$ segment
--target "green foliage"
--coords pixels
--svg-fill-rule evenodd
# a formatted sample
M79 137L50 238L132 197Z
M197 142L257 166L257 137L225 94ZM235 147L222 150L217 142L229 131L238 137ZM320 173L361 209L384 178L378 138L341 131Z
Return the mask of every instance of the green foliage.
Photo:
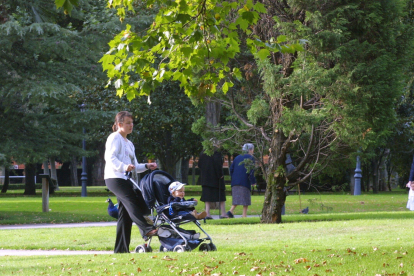
M269 110L269 103L263 99L255 99L252 103L250 108L247 113L247 117L251 123L256 124L257 124L259 118L266 117L268 117L270 113Z
M7 1L1 16L5 19L0 23L0 77L2 81L0 88L0 125L2 130L0 144L3 152L20 162L41 162L49 156L60 156L63 161L73 155L93 154L93 150L85 154L81 148L83 136L82 131L83 127L99 125L106 114L90 110L81 113L79 106L86 101L88 93L94 90L96 86L104 81L104 76L97 61L111 34L108 30L121 30L120 24L114 26L117 19L111 11L107 11L103 1L82 1L76 10L72 10L72 17L68 17L56 10L53 2L45 0L19 1Z
M111 49L101 60L102 65L108 76L115 86L118 95L127 94L129 99L139 96L148 95L164 81L178 81L187 95L202 99L213 95L219 89L226 94L234 84L230 78L241 78L240 70L230 64L230 60L234 58L241 52L240 46L243 42L241 34L249 36L247 42L252 52L262 59L267 57L272 52L276 52L283 49L273 40L266 43L260 40L258 36L252 35L251 29L257 22L261 14L266 13L265 5L248 0L231 1L182 1L174 2L165 0L156 2L158 11L153 23L143 34L132 31L129 25L124 31L117 35L110 44ZM134 8L135 1L127 1L115 0L109 2L109 6L118 9L118 14L123 21L127 9L139 15L141 11ZM146 1L147 8L155 8L152 1ZM301 47L295 44L293 48L285 48L297 50Z

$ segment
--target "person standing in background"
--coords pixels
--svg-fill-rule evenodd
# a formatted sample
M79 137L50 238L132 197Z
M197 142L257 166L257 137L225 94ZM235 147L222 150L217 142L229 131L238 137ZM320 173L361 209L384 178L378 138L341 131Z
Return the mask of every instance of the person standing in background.
M225 190L224 176L223 169L223 158L221 153L216 150L212 156L207 155L204 151L200 154L200 157L198 162L198 166L200 169L200 183L202 186L202 192L201 201L205 202L205 210L207 214L206 219L212 219L210 212L211 207L212 203L216 202L220 202L219 204L221 213L220 218L229 218L226 214L226 210L225 203L226 199Z
M406 185L406 187L410 188L409 191L408 199L406 209L407 207L410 211L414 211L414 157L412 163L410 172L409 181Z
M230 170L231 177L232 197L232 205L231 209L227 213L228 217L233 218L234 216L234 209L239 205L243 205L243 212L242 216L246 218L247 214L248 206L251 205L251 187L256 184L256 180L254 174L254 165L255 161L253 156L254 150L254 144L248 143L244 144L242 148L243 154L236 157L231 165Z

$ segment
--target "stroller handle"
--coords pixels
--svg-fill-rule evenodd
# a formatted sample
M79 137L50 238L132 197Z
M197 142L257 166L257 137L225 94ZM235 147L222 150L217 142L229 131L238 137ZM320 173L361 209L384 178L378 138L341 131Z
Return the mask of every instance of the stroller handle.
M130 171L125 171L124 175L127 176L128 179L130 179L132 175L132 172Z
M141 192L142 192L142 190L139 186L132 178L132 173L131 171L127 172L129 171L125 171L125 173L124 173L127 178L127 180L129 180L135 187L137 189Z

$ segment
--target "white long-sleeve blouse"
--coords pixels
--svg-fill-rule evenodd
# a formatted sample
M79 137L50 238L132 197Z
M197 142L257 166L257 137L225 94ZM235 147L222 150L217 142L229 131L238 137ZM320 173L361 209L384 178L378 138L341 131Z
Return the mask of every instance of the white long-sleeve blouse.
M136 159L134 146L132 142L124 139L122 135L118 132L114 132L108 136L106 143L106 148L104 157L106 162L105 166L104 175L104 179L114 178L118 178L127 179L125 172L129 164L133 164L137 173L146 171L145 164L139 164Z

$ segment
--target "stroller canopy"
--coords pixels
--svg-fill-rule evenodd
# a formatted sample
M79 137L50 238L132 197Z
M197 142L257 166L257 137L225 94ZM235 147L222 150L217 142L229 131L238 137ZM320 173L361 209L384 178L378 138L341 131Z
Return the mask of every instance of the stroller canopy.
M175 181L173 177L166 172L160 170L156 170L144 176L139 185L144 199L147 205L150 209L154 208L157 201L161 205L167 204L168 197L170 195L168 190L169 184Z

